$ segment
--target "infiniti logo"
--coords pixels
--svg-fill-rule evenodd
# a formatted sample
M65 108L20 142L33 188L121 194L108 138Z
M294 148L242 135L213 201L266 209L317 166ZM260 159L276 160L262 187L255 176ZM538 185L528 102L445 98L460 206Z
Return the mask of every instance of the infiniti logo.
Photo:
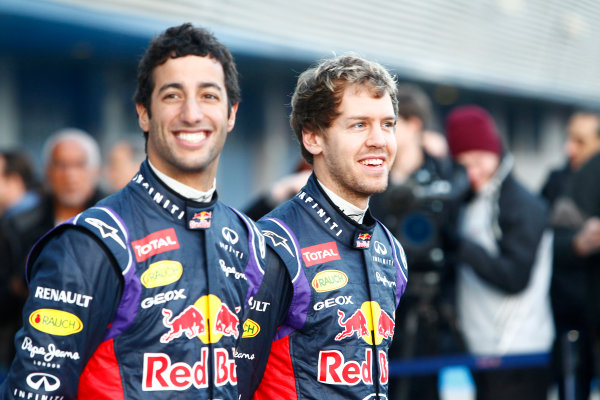
M44 373L32 373L27 376L26 381L29 386L35 390L39 390L43 386L43 391L50 392L54 391L60 387L60 380L56 377L50 374Z
M374 244L375 252L381 255L386 255L387 253L387 249L384 244L378 241L375 241Z
M237 243L239 239L238 235L235 231L230 228L226 227L225 226L222 230L222 234L226 241L227 241L232 244L232 245Z

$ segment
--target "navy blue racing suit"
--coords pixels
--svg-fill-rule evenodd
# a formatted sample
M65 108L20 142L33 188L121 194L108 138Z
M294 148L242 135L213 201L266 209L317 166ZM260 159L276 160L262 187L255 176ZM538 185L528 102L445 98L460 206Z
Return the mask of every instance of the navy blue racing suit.
M113 399L187 398L202 399L234 399L238 397L234 350L241 333L241 319L249 284L259 285L265 256L264 240L253 223L246 217L217 200L215 195L210 203L199 203L184 199L164 185L144 161L139 172L127 187L50 232L34 248L28 261L30 293L23 312L24 326L15 337L17 354L2 390L3 399L70 399L74 398Z

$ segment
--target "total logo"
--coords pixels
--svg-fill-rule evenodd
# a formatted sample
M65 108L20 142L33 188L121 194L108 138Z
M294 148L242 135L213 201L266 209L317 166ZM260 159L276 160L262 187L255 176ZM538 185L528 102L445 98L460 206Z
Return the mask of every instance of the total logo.
M371 348L365 349L365 358L359 362L354 360L346 361L343 354L338 350L321 351L319 354L318 365L318 381L329 384L340 385L355 385L361 383L369 385L373 383L373 378L372 374L373 370L373 352ZM378 351L379 372L379 380L381 384L387 384L389 379L389 366L386 351ZM367 396L367 399L375 399L376 397Z
M147 236L139 240L133 241L130 243L135 251L136 261L141 262L154 255L180 248L174 228L169 228L161 231L154 232Z
M311 246L301 249L301 253L306 266L307 267L313 266L313 265L341 259L338 250L336 241L331 241L333 242L329 242Z
M349 316L339 309L337 310L338 318L338 324L344 329L334 337L336 341L340 341L355 335L371 345L378 345L385 339L393 337L395 322L380 306L376 301L367 301L362 304L361 307Z
M144 359L142 389L146 391L185 390L192 386L199 389L209 387L208 382L209 378L207 369L209 349L205 347L201 349L200 360L191 365L184 362L178 362L172 363L170 356L163 353L144 353ZM227 350L222 348L216 348L214 351L214 364L215 368L213 373L215 386L222 386L226 384L237 385L237 381L235 361L233 357L230 358Z
M163 308L162 312L164 326L169 329L167 333L163 334L160 339L160 343L168 343L184 335L189 339L198 338L205 344L218 342L224 336L232 336L237 339L240 335L238 330L239 320L236 314L230 310L228 306L220 300L217 296L211 294L200 297L194 304L189 306L176 316L173 316L173 312L169 309Z

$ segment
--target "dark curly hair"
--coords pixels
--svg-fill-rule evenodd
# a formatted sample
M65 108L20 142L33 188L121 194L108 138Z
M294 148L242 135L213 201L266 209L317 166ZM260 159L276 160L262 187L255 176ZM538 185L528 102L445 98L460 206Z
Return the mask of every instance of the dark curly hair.
M190 22L181 25L169 28L159 35L152 39L147 50L138 64L137 75L137 88L134 98L135 103L143 105L150 116L151 95L154 88L153 72L156 67L162 65L169 59L193 55L202 57L207 56L219 62L223 67L229 110L235 104L239 102L241 97L238 79L238 72L232 55L226 47L216 39L214 35L202 28L194 27Z

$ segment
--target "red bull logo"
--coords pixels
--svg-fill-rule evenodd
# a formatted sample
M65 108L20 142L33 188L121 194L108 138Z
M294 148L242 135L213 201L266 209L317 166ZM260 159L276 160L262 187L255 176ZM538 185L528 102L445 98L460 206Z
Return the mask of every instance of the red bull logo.
M211 227L212 211L203 211L195 213L189 221L189 229L205 229Z
M216 316L214 330L216 332L226 336L232 336L237 339L239 335L238 327L239 323L239 320L236 314L231 311L223 302Z
M359 233L356 237L355 247L357 248L361 248L366 249L370 247L371 235L372 234L366 233Z
M348 385L352 386L361 383L371 385L373 382L372 370L373 356L372 348L365 349L365 356L364 361L346 360L341 351L335 350L322 351L319 353L317 377L318 375L318 381L328 384L341 385ZM379 367L379 380L381 384L387 384L389 377L389 367L386 351L379 351L378 357Z
M173 314L171 310L167 309L162 309L163 317L163 324L170 330L160 338L160 343L168 343L177 338L182 336L185 332L187 339L191 339L206 331L204 315L193 305L190 305L178 315L172 319Z
M181 391L193 387L200 389L209 387L209 378L207 368L209 349L205 347L201 349L200 360L191 365L184 362L172 362L169 355L162 353L144 353L144 359L142 385L143 391ZM237 385L237 381L235 361L233 357L230 358L227 350L222 348L216 348L213 353L214 365L215 369L213 374L215 386L222 386L226 384Z
M211 294L199 298L194 304L189 306L178 315L173 318L173 312L166 308L162 310L163 316L163 325L169 329L167 333L163 334L160 339L161 343L168 343L184 335L189 339L199 338L205 344L218 342L224 336L232 336L237 339L239 336L239 319L233 311L216 296Z
M338 324L344 329L335 336L335 340L339 341L356 335L357 338L361 338L370 344L379 344L385 339L392 338L395 326L394 319L382 309L378 303L373 301L363 302L360 308L347 318L345 313L338 309Z
M337 313L339 317L338 324L343 327L344 330L340 333L336 335L335 340L339 341L347 337L353 336L355 334L359 338L370 334L368 327L366 317L361 309L356 310L355 312L344 321L345 313L338 309Z

